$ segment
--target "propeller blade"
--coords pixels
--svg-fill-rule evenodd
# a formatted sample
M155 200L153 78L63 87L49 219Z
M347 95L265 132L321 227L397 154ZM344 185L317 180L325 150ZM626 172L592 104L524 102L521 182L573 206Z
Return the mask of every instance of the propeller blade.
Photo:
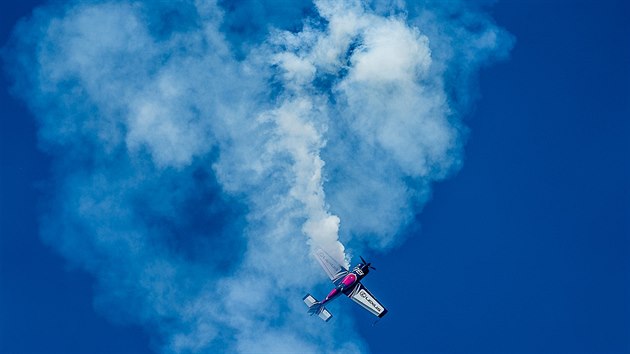
M362 256L359 256L363 264L374 270L376 270L376 268L372 266L371 267L371 262L367 262Z

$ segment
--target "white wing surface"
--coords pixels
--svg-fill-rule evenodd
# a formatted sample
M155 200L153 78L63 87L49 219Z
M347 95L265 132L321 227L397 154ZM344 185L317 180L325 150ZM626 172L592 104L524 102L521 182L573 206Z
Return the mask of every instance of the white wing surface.
M376 316L380 318L384 316L387 312L387 310L361 283L358 283L354 290L350 293L349 297L354 301L370 312Z
M347 269L336 261L322 249L320 248L315 250L314 255L333 283L337 282L339 280L349 273L348 269Z

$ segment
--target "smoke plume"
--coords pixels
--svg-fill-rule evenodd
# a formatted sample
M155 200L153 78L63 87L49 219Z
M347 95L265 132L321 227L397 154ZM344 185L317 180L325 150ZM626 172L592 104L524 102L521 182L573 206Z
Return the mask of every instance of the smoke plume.
M41 223L41 237L69 260L94 275L98 290L95 307L111 320L143 324L152 334L158 352L287 352L299 347L302 352L360 352L368 349L353 328L351 318L341 313L323 330L309 322L301 298L325 279L308 252L318 246L346 265L352 260L344 248L386 251L401 241L405 228L429 197L431 184L460 169L466 130L460 118L476 95L474 79L481 66L506 55L513 40L479 9L450 0L406 5L401 1L351 1L318 0L313 4L295 1L278 7L251 1L114 1L88 0L41 8L18 25L3 57L15 81L14 90L27 102L39 124L40 145L54 159L53 185Z

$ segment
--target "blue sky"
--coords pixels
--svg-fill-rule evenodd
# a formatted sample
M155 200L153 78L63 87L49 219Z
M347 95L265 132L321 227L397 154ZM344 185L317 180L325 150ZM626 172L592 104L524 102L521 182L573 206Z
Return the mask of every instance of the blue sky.
M290 53L313 56L311 37L294 38L295 48L283 41L261 49L257 61L277 56L276 65L285 69L270 88L241 72L238 64L266 37L260 34L267 23L299 33L303 17L315 17L315 9L309 3L255 3L224 4L230 11L219 29L233 45L231 55L217 50L182 73L155 64L149 49L136 65L148 71L136 80L151 80L152 70L178 74L193 94L183 99L134 87L120 96L142 93L140 101L124 102L140 117L157 100L171 111L155 113L160 123L172 116L186 116L195 128L156 137L150 134L164 127L126 123L125 149L117 149L119 137L97 135L117 129L98 126L118 111L98 99L110 94L104 84L112 83L115 93L124 78L101 77L99 73L121 74L118 68L136 64L111 62L84 70L63 66L63 59L78 59L63 28L89 29L109 25L107 18L84 28L69 20L60 29L45 63L20 74L28 88L7 93L16 71L3 70L1 149L0 352L148 352L176 350L247 350L253 344L274 348L263 340L301 341L316 348L353 349L376 352L630 352L630 163L630 62L628 5L622 1L588 2L501 1L470 13L479 33L500 33L494 47L467 47L476 33L455 31L463 23L419 21L420 35L370 17L366 28L358 27L367 48L381 29L396 28L401 43L419 43L413 58L422 57L422 34L427 34L434 62L444 64L448 71L426 71L423 83L435 88L442 79L446 89L430 91L420 108L446 94L456 122L441 131L414 126L426 141L437 135L449 137L432 145L437 152L430 156L411 142L401 147L367 129L373 121L335 121L326 133L302 136L303 147L286 134L273 142L283 155L272 155L262 177L235 178L256 171L248 146L269 146L234 115L224 120L243 125L244 136L196 117L226 115L223 102L259 107L266 119L281 127L305 123L289 119L295 111L317 130L320 116L370 116L360 94L374 92L379 73L358 70L321 77L310 89L308 73L292 63ZM329 243L337 215L340 219L339 237L351 253L367 255L378 269L364 282L391 312L373 327L373 317L346 300L333 305L334 323L326 326L291 307L304 289L323 296L327 288L324 274L308 262L306 241ZM318 158L324 162L325 182L292 186L298 201L281 206L277 215L259 215L286 186L282 183L260 184L269 179L287 181L286 173L316 170ZM51 95L31 81L42 67L91 80L58 84ZM220 305L235 321L204 317L203 303L212 303L206 280L233 297ZM170 23L150 20L147 29L154 40L172 30L186 31L191 10L184 5ZM2 43L6 43L16 22L42 3L21 4L22 8L3 5ZM98 10L120 28L133 25L133 10L107 7ZM283 215L314 221L300 238L282 236L296 225L277 226ZM312 87L347 103L322 111ZM235 98L239 92L258 96L261 88L272 91L274 105ZM267 319L246 307L273 301L271 308L286 314ZM256 303L241 299L244 289L265 289L271 283L278 284ZM247 258L267 260L290 250L295 257L263 269ZM91 98L63 104L67 87L83 87ZM462 10L456 3L434 3L425 6L438 15ZM455 58L447 58L436 30L454 40ZM309 204L299 191L307 195L322 186L328 199ZM385 68L403 94L416 87ZM197 104L193 97L201 88L201 96L220 97L219 103ZM212 328L229 328L205 332L187 322L183 313ZM166 4L142 12L148 18L170 12ZM358 69L375 51L358 52L352 62ZM257 325L260 343L237 329ZM298 165L300 148L321 152ZM182 151L162 143L180 139L190 142ZM389 105L392 121L410 112ZM25 30L18 43L25 43L41 37ZM238 275L243 269L260 274L259 280ZM406 161L427 160L428 172ZM75 121L90 123L67 136ZM347 75L342 84L332 85L334 75ZM320 36L325 30L318 24L309 35ZM209 78L196 68L214 67ZM147 46L161 55L173 49ZM449 111L435 104L436 118ZM210 12L197 20L215 22ZM60 131L60 115L70 130ZM313 59L319 70L326 70L326 64ZM357 193L348 184L367 186ZM295 338L291 325L306 338ZM257 233L276 238L256 239ZM356 137L336 140L337 134Z

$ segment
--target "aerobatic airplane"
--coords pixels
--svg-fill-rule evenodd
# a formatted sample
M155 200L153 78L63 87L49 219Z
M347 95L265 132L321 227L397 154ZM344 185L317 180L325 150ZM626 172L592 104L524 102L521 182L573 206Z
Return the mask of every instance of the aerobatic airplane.
M376 299L359 281L369 273L370 268L375 269L361 257L362 263L360 263L350 271L336 261L324 251L318 248L314 253L316 258L331 280L335 284L335 288L331 291L323 301L317 301L312 295L308 294L303 298L304 301L309 308L308 312L312 315L317 314L320 318L326 322L332 318L332 314L325 308L325 304L343 294L349 297L371 313L381 318L387 313L387 309L381 304Z

